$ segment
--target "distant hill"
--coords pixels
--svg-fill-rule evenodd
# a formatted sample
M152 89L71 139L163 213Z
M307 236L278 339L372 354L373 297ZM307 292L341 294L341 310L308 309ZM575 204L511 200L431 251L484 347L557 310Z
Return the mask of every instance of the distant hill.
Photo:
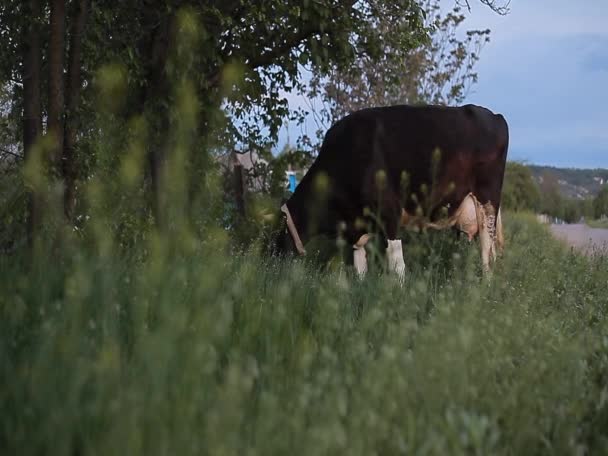
M546 174L552 174L558 181L560 193L566 198L583 199L593 197L597 194L602 186L608 183L608 169L589 169L561 168L546 166L528 165L536 181L540 184Z

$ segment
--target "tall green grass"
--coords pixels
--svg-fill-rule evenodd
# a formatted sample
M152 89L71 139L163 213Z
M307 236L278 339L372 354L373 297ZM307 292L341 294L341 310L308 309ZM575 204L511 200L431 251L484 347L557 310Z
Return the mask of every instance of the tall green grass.
M100 102L95 139L90 140L91 170L80 183L77 229L62 220L60 185L41 172L35 160L27 162L25 177L45 203L34 248L22 256L23 242L11 243L11 255L0 257L0 454L173 454L250 455L291 454L608 454L608 258L584 257L568 251L531 217L511 215L507 218L507 249L491 280L481 279L478 248L448 234L407 234L407 278L403 286L382 268L382 259L370 254L374 268L362 282L342 263L261 258L254 247L241 253L223 227L232 228L213 168L207 139L198 136L199 111L186 57L196 52L178 54L171 112L174 125L168 132L156 131L143 115L124 123L114 116L115 105ZM167 138L158 203L166 223L154 229L144 168L148 143L156 134ZM98 89L102 101L129 87L120 68L112 65L99 71ZM1 232L12 238L21 231L9 219ZM184 15L186 31L193 26Z
M477 248L447 235L415 235L406 249L408 276L403 286L376 267L360 282L351 269L335 262L327 266L262 258L252 251L234 255L225 236L219 231L201 243L178 241L179 248L153 236L148 240L145 259L116 254L110 249L76 249L63 257L40 252L34 264L11 257L0 259L0 447L2 454L484 454L605 454L608 450L608 258L578 256L559 245L531 217L511 215L507 217L507 250L490 281L480 279Z

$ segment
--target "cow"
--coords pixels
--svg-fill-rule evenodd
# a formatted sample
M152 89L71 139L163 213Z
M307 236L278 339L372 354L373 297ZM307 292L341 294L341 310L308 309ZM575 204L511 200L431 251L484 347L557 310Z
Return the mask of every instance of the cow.
M327 131L318 156L292 195L281 208L283 224L275 240L275 250L281 253L291 252L305 256L305 243L317 234L343 239L354 248L354 266L361 275L367 268L365 246L372 233L380 233L386 249L389 268L403 278L405 266L399 228L413 225L438 229L455 227L465 232L471 240L477 234L480 240L481 259L484 272L490 271L491 262L503 247L503 242L500 202L508 148L508 126L504 117L483 107L472 105L457 107L398 105L363 109L350 114L338 121Z

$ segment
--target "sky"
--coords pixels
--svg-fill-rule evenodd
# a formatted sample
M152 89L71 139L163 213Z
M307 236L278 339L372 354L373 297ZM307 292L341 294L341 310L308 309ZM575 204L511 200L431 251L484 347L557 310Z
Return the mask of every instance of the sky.
M502 18L482 5L471 0L472 9L465 23L470 28L491 28L493 40L483 49L478 67L479 81L472 89L465 102L480 104L504 115L510 126L509 158L536 164L583 168L608 167L608 0L512 0L510 13Z
M479 104L505 116L509 125L510 133L509 159L523 161L534 164L584 168L608 168L608 0L512 0L509 15L499 16L477 0L470 0L471 8L462 28L469 29L491 29L491 40L482 51L476 70L479 75L479 82L472 87L464 103ZM282 129L279 143L294 142L300 130L291 125ZM295 95L289 95L291 106L302 106L303 102ZM310 120L306 129L311 136L317 126ZM453 5L453 0L441 0L446 9Z

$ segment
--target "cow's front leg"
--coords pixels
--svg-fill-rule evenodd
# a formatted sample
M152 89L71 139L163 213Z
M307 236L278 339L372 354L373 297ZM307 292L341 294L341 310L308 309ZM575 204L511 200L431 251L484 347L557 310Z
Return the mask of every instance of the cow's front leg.
M388 239L387 254L388 264L389 270L395 272L398 276L400 280L403 280L405 276L405 264L403 255L402 244L401 240L397 239L393 240Z
M367 271L367 264L366 251L364 246L359 246L358 247L356 243L353 247L354 250L353 255L355 269L359 277L362 278L366 275Z

